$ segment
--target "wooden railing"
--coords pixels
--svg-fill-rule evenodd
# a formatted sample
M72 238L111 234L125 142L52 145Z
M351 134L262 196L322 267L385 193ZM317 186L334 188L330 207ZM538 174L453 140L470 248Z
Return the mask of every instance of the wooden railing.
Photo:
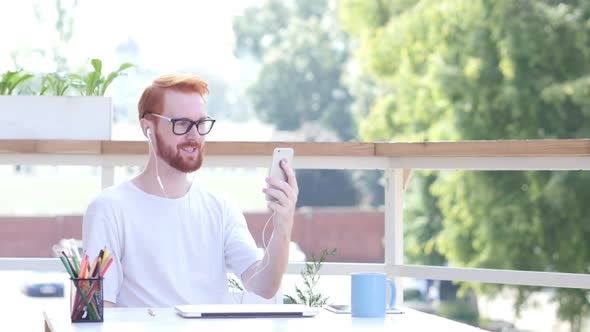
M456 142L398 143L305 143L283 142L207 142L205 167L268 167L274 147L291 147L295 149L294 167L317 169L378 169L384 171L386 181L385 192L385 264L332 263L324 265L323 274L346 274L356 271L375 271L384 272L393 277L407 277L506 284L590 289L590 274L581 274L424 266L406 265L403 259L403 197L413 170L419 169L440 170L590 170L590 140L586 139L571 140L466 141ZM92 165L101 167L102 188L114 184L114 166L144 165L148 155L147 142L109 141L62 141L0 140L0 164ZM56 259L5 258L0 260L0 270L13 269L60 269ZM303 265L299 263L291 263L288 273L298 273ZM402 292L398 292L398 300L402 301Z

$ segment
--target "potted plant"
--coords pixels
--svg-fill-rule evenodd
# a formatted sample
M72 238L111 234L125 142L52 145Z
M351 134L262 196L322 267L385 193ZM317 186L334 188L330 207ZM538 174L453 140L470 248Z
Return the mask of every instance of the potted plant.
M40 77L40 88L37 93L28 83L33 81L34 75L21 71L12 72L8 71L0 77L0 139L65 139L88 140L111 140L111 133L113 109L112 98L103 96L109 85L126 70L134 65L126 63L107 75L103 75L102 68L102 62L98 59L92 59L91 63L93 70L86 74L64 74L50 73Z
M331 250L324 249L319 259L312 252L312 262L305 262L305 269L300 272L303 282L303 287L295 286L295 296L285 294L282 300L284 304L302 304L313 307L320 307L328 303L329 297L321 293L317 288L320 277L320 272L322 265L329 256L335 256L338 249L334 248ZM230 276L228 279L228 287L230 291L230 295L235 299L237 303L271 303L276 299L266 300L255 295L245 292L243 285L235 278ZM243 292L247 296L242 296ZM282 295L278 294L274 297Z
M301 271L300 274L303 280L303 287L295 286L295 296L287 294L284 297L284 303L289 304L303 304L312 307L320 307L328 303L329 297L321 293L317 288L320 277L320 272L322 265L329 256L335 256L338 250L334 248L331 250L324 249L320 257L318 259L312 252L312 261L305 264L305 270Z

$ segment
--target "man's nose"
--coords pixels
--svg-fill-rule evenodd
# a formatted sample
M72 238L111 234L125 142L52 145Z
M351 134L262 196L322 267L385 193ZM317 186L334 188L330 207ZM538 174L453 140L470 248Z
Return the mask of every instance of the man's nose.
M200 135L197 129L197 125L193 125L189 131L185 134L186 138L190 140L195 141L199 144L202 144L203 141L205 136Z
M197 126L196 124L193 124L190 129L185 135L188 137L193 138L199 138L201 135L198 133Z

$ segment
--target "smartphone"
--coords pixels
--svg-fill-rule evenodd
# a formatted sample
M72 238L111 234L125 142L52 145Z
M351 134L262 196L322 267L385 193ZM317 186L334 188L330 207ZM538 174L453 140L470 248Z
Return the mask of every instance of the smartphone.
M281 160L285 160L292 168L292 163L294 155L294 150L291 148L275 148L273 152L272 162L269 171L269 177L287 182L287 177L280 165ZM265 199L268 201L276 200L267 194Z
M324 306L324 308L332 312L342 314L350 314L351 312L351 306L349 305L335 304L329 304ZM404 312L400 309L396 308L391 308L393 309L389 309L385 312L388 314L401 314Z

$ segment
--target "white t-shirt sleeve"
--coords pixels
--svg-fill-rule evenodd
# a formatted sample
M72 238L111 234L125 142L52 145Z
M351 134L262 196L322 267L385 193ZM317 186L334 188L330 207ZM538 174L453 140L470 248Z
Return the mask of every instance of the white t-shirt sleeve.
M262 254L257 249L256 244L249 230L243 213L238 209L234 207L228 206L225 212L225 229L224 248L225 264L228 269L241 279L244 272L253 264L262 258Z
M103 299L110 302L116 303L123 277L121 266L121 244L115 220L115 214L112 206L108 200L104 198L98 198L90 204L83 218L83 247L92 261L106 245L108 249L108 256L113 258L113 262L104 275L103 284Z

